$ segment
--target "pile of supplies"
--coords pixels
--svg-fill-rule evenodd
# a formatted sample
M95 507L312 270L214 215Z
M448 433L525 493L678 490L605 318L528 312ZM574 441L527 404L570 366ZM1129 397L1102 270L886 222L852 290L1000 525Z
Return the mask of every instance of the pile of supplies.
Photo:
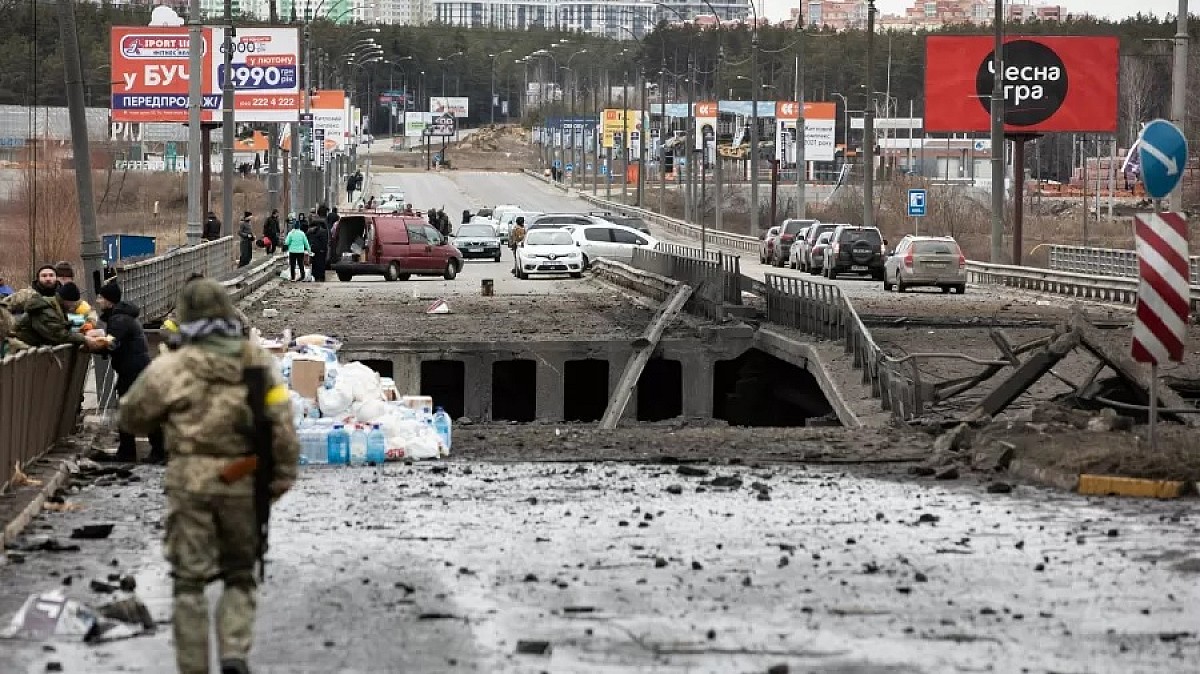
M379 465L389 461L445 458L451 447L452 422L449 415L428 396L400 396L394 382L359 362L341 363L338 358L340 341L323 335L307 335L292 339L287 331L281 340L259 340L260 345L275 355L280 375L289 387L296 430L300 440L302 465Z

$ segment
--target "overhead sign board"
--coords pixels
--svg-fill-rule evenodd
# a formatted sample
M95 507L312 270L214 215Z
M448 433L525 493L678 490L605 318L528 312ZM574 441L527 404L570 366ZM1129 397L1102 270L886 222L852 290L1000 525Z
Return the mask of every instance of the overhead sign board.
M449 114L456 118L464 118L468 117L469 111L469 99L466 97L442 97L436 96L430 98L430 112L436 115L445 114Z
M1002 57L1005 128L1008 133L1080 132L1115 133L1117 128L1119 41L1114 37L1010 36L1006 39ZM926 132L989 131L991 97L994 80L993 38L988 36L938 36L926 37L925 97L927 110L925 116Z
M110 53L112 73L111 113L113 122L184 122L188 120L190 41L187 27L113 26L110 32ZM230 76L235 87L234 106L236 122L297 122L301 102L298 75L298 34L296 28L256 27L239 27L232 43L232 65ZM205 122L221 121L221 89L226 77L223 51L224 27L204 27L202 31L203 48L202 117Z

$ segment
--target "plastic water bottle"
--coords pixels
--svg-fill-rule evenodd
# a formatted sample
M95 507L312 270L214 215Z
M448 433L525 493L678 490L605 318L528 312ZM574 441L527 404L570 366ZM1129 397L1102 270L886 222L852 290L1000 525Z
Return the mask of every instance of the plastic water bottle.
M311 426L308 430L305 448L309 465L326 464L328 461L328 446L327 433L325 428L320 426Z
M432 417L432 426L439 436L446 451L449 452L451 448L452 432L452 421L450 417L440 405Z
M366 461L382 467L386 460L387 444L386 437L379 424L374 424L371 431L367 434Z
M349 462L350 448L350 442L349 435L342 424L336 424L333 429L327 436L327 462L331 465L345 465Z
M354 431L350 437L350 464L354 466L360 466L366 463L367 459L368 443L367 432L360 426L356 426Z
M318 405L314 400L309 407L307 414L307 419L315 420L321 418L321 413Z

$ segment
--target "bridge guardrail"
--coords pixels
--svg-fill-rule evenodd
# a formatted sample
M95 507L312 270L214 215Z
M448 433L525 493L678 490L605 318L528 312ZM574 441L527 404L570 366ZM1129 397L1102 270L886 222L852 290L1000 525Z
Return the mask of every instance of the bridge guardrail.
M125 299L137 304L142 310L142 320L149 322L165 318L173 308L180 289L187 278L193 273L198 273L210 278L222 278L235 268L234 249L234 237L225 237L217 240L180 248L162 255L129 264L115 266L114 270Z
M1056 271L1111 277L1138 277L1137 252L1133 250L1063 245L1050 245L1049 250L1049 268ZM1190 284L1200 287L1200 256L1192 256L1189 260Z
M703 251L683 245L660 242L657 247L657 251L680 257L704 260L718 264L721 270L720 278L722 299L727 305L742 305L741 291L742 285L740 266L740 256L713 250Z
M12 477L15 464L31 462L41 456L56 442L74 431L81 404L89 357L74 344L23 350L0 360L0 492L4 491Z
M1132 305L1136 304L1139 280L1135 277L1100 276L1027 267L969 261L967 265L968 282L974 284L984 283L1063 295L1084 299ZM1190 303L1193 312L1200 310L1200 286L1192 285Z
M694 291L686 306L693 312L719 322L724 317L725 291L731 284L741 283L737 276L731 276L720 261L692 256L683 256L661 251L638 248L633 251L632 266L691 286ZM740 289L738 300L740 304Z

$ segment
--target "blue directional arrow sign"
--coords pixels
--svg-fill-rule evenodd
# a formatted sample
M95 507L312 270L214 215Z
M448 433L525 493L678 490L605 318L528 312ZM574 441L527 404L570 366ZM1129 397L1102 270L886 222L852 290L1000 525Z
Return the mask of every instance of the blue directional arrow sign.
M1158 119L1147 124L1143 130L1139 142L1139 151L1143 180L1148 194L1157 199L1165 198L1175 189L1182 177L1187 162L1188 154L1187 142L1184 135L1176 125L1166 120Z

